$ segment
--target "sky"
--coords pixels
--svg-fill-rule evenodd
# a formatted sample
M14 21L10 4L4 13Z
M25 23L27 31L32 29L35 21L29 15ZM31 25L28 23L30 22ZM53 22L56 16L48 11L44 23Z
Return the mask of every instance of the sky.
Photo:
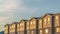
M60 13L60 0L0 0L0 31L3 31L4 29L4 25L6 24L10 24L15 21L16 22L18 22L22 19L29 19L33 17L40 17L47 13L54 13L52 14L56 13Z

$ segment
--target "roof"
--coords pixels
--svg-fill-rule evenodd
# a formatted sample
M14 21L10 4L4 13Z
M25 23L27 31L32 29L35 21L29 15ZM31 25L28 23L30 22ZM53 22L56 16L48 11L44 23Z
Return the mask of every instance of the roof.
M55 15L54 13L54 17L56 15L60 15L60 13L56 13Z
M43 18L44 17L40 17L38 20Z
M9 24L7 24L3 27L10 26L10 24Z
M23 19L18 23L21 23L23 21L25 22L29 20L24 20Z
M18 22L12 22L11 26L13 24L18 24Z
M37 20L41 17L34 17L29 20L31 21L33 19L37 19Z
M13 24L18 24L18 22L14 22L11 24L15 23Z
M47 13L43 16L43 18L47 15L49 15L53 16L55 14Z

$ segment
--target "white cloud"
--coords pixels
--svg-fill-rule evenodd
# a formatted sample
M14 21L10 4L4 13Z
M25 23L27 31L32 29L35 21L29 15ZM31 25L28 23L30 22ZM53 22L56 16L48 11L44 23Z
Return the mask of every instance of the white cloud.
M34 7L28 7L23 5L23 3L22 0L3 0L2 2L0 2L1 4L0 4L0 24L4 25L4 24L13 22L13 21L18 21L18 20L21 20L19 19L20 18L20 16L23 16L25 18L27 16L28 17L28 16L31 16L35 11L37 8L34 8ZM17 16L19 16L18 18ZM27 14L27 15L26 15Z
M14 8L18 7L17 6L17 5L16 1L12 0L7 0L4 5L5 5L4 8L6 8L8 10Z
M0 24L2 27L3 28L4 27L4 24L9 23L12 21L13 21L13 20L14 16L13 18L15 12L14 9L15 11L18 7L19 4L20 6L22 1L20 0L0 0ZM2 29L0 29L0 31L4 30ZM2 26L2 25L3 25L3 26Z
M22 1L20 0L7 0L3 1L5 0L0 0L1 1L0 4L0 8L1 10L0 11L7 11L15 9L18 7L18 4L21 4ZM21 2L18 2L19 1Z
M5 22L11 17L1 17L0 15L0 24Z

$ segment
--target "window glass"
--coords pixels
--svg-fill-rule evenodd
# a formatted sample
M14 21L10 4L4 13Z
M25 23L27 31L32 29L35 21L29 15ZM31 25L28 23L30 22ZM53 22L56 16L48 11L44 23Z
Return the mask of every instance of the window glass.
M59 16L56 16L55 19L55 26L59 26Z
M48 29L45 29L45 33L48 33Z
M33 23L34 22L31 22L31 26Z
M46 17L44 20L45 26L46 24Z
M59 32L60 32L60 28L56 28L56 31Z
M45 17L44 22L46 22L46 18Z
M48 21L50 21L50 18L48 18Z
M57 16L54 18L59 19L59 17Z
M42 30L40 30L40 34L42 34Z
M33 21L33 24L37 23L35 22L37 21Z
M51 25L51 19L52 18L48 17L48 27L52 26Z
M31 33L32 34L34 34L32 30Z

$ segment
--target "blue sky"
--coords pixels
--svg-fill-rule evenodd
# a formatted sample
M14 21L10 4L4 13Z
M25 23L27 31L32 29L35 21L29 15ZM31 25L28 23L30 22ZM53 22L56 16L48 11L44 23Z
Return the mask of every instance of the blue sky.
M0 0L0 31L5 30L3 28L5 24L10 24L15 21L19 21L18 22L22 19L30 19L32 17L39 17L45 14L46 13L60 13L60 0Z

